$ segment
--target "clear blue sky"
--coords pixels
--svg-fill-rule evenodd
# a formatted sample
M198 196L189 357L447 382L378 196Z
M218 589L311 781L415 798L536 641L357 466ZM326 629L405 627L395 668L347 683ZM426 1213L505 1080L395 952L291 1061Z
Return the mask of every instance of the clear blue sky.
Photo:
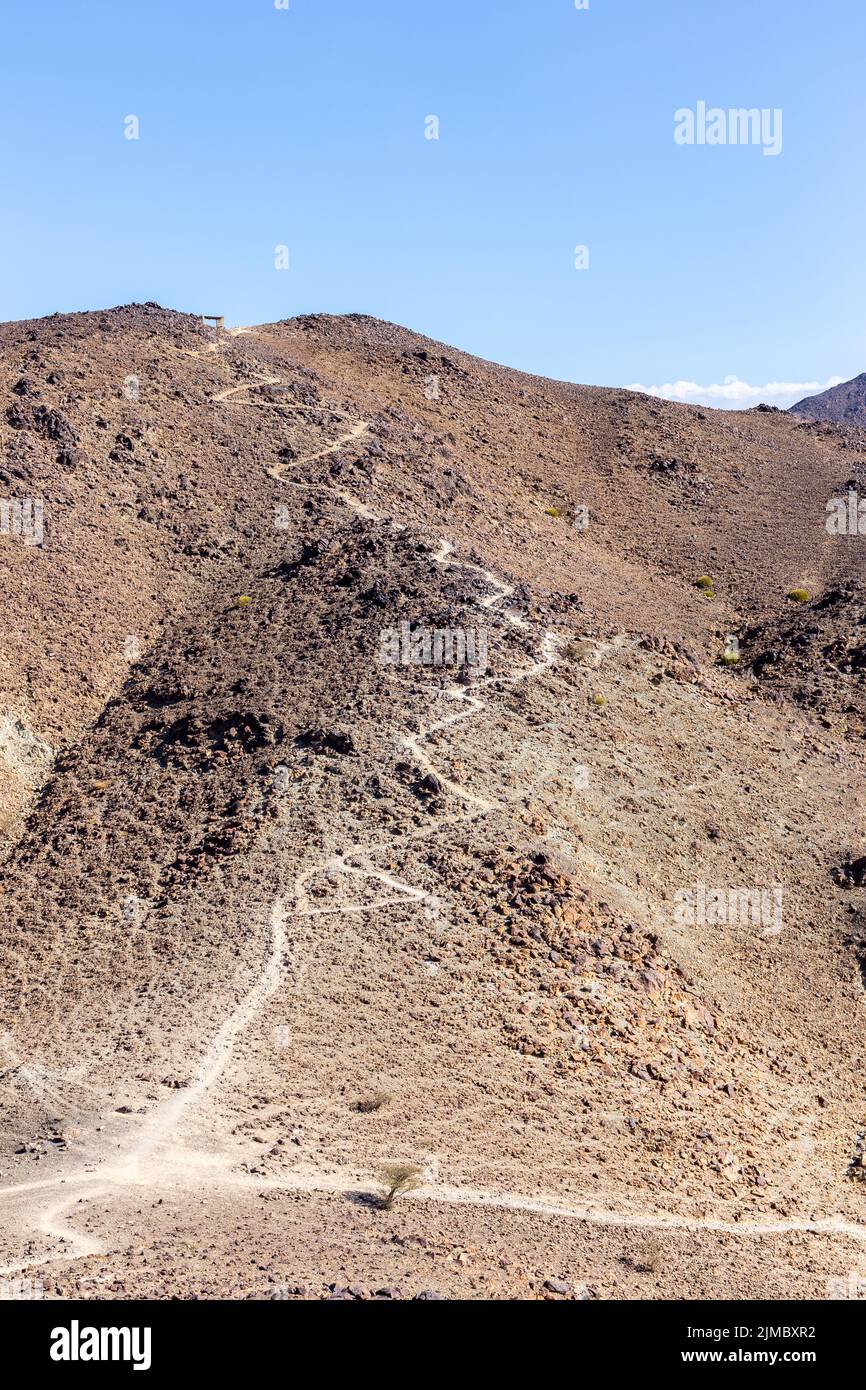
M290 0L286 11L265 0L6 0L1 91L6 206L0 234L0 319L14 319L146 299L194 312L225 313L228 323L255 323L313 311L358 311L397 321L480 355L547 375L602 384L720 383L732 373L750 383L812 383L866 371L865 274L866 3L862 0L595 0L584 11L571 0ZM673 112L701 100L712 106L783 109L783 149L775 158L752 146L677 146ZM289 245L290 270L274 270L274 247ZM589 270L574 270L575 245L589 246ZM123 138L127 115L140 118L140 139ZM440 139L423 138L428 115L439 116Z

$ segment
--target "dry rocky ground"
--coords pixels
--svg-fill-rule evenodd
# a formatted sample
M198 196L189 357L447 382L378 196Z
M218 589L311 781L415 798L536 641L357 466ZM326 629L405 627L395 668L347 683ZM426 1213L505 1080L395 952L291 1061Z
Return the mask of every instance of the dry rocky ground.
M36 1278L56 1297L417 1298L825 1297L829 1279L866 1272L866 1103L860 1055L866 961L862 560L858 538L828 534L824 509L866 462L859 431L773 411L717 412L522 376L370 318L312 316L215 336L192 316L139 305L0 327L0 497L42 499L45 538L0 535L6 620L0 653L1 1275ZM484 633L487 661L455 666L383 661L383 631ZM381 1210L381 1168L412 1164L418 1185ZM730 909L730 890L765 892L760 914ZM725 911L697 911L699 885L726 893Z
M838 421L844 425L863 426L866 422L866 372L849 381L843 382L816 395L802 399L790 408L792 412L807 420Z

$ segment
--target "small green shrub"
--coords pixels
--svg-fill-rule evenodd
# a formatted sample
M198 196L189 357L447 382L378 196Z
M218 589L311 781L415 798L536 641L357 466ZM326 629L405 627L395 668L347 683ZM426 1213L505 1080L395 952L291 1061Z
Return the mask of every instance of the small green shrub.
M797 587L788 592L787 597L789 600L800 603L804 603L810 601L810 594L805 588Z
M695 583L696 587L706 592L713 591L714 589L714 581L710 575L703 575L698 577Z
M383 1166L379 1173L379 1179L385 1190L379 1201L381 1210L391 1210L397 1197L417 1188L422 1185L423 1170L417 1165L405 1163L393 1163Z
M249 605L252 600L250 596L246 595L241 595L235 599L235 607L239 608L243 608Z

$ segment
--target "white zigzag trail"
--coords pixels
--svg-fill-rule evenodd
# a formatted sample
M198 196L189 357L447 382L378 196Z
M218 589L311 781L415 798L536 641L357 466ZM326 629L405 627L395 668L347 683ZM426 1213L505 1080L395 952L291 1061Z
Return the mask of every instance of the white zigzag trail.
M244 1034L250 1029L293 965L285 931L288 917L301 921L319 915L353 915L413 902L434 917L441 906L436 896L370 864L373 856L402 842L391 841L387 847L360 844L325 858L295 878L293 909L278 897L271 907L268 948L259 974L220 1027L195 1070L195 1079L147 1117L131 1149L118 1161L61 1176L0 1188L0 1198L7 1210L33 1193L63 1194L43 1209L37 1223L38 1233L61 1246L59 1251L0 1267L0 1277L106 1252L100 1242L66 1224L65 1215L75 1203L138 1188L200 1191L204 1182L211 1191L278 1190L349 1194L365 1184L363 1173L293 1172L279 1178L258 1178L234 1171L231 1157L172 1147L182 1134L184 1122L221 1079ZM517 1211L604 1226L720 1233L741 1237L782 1237L793 1233L838 1236L866 1243L866 1226L837 1219L727 1222L710 1218L688 1218L665 1212L611 1210L595 1204L561 1203L545 1196L448 1186L437 1182L405 1195L404 1200ZM492 681L476 681L470 693L461 686L448 687L444 693L463 708L398 739L423 771L434 774L448 793L472 809L438 824L455 824L486 815L507 806L465 789L440 772L422 745L430 737L482 712L488 706L478 693ZM305 885L320 873L381 883L394 891L391 897L366 903L311 907ZM371 422L360 420L331 444L288 465L276 465L270 476L293 485L330 493L367 520L389 521L343 490L326 484L300 484L284 477L285 471L322 458L363 435ZM477 602L488 611L513 596L514 588L480 566L453 559L454 546L444 538L431 556L432 563L477 574L492 590ZM559 637L551 629L542 633L540 657L499 685L535 678L554 665ZM281 384L280 376L262 376L261 380L226 388L212 398L215 404L241 405L233 397L258 386ZM507 623L525 633L532 627L519 613L501 609ZM216 341L200 352L178 350L197 357L218 349ZM404 836L402 844L432 832L424 830ZM231 336L255 330L233 329Z

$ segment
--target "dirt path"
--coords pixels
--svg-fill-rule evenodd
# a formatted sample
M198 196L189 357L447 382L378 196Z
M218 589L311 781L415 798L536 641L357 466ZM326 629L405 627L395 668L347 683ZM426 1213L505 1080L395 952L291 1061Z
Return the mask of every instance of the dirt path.
M278 899L271 908L269 951L261 972L252 987L239 1002L212 1040L198 1070L193 1084L178 1091L163 1105L158 1108L143 1128L136 1144L123 1163L121 1171L130 1181L139 1181L148 1164L166 1143L178 1133L183 1117L205 1096L222 1074L232 1057L237 1039L250 1025L279 985L283 969L286 943L284 903ZM159 1161L163 1172L165 1160L163 1156Z
M476 1206L518 1211L548 1217L569 1219L594 1225L643 1229L681 1230L699 1233L705 1231L751 1237L780 1237L794 1233L838 1235L866 1243L866 1226L830 1218L814 1221L785 1220L728 1222L711 1218L690 1218L663 1212L627 1212L605 1208L600 1205L559 1203L545 1197L436 1184L407 1193L401 1200ZM355 1175L299 1173L271 1180L245 1179L242 1185L261 1190L273 1188L317 1192L354 1193L365 1186L365 1180Z
M282 378L278 376L262 376L260 380L252 383L244 383L227 388L216 394L211 398L214 403L223 402L244 391L264 386L281 384ZM244 402L248 405L252 403Z
M101 1244L75 1232L61 1218L71 1205L85 1196L101 1195L132 1185L169 1187L192 1167L220 1166L220 1155L175 1154L165 1150L179 1135L184 1117L202 1100L219 1079L232 1058L238 1038L249 1028L281 981L285 963L286 940L284 903L278 899L271 908L269 950L261 972L214 1036L197 1069L193 1084L178 1091L146 1119L132 1149L117 1162L65 1177L0 1189L0 1199L14 1199L29 1193L50 1191L61 1185L68 1189L63 1199L42 1210L37 1223L38 1231L64 1248L57 1255L17 1263L0 1270L0 1274L8 1274L55 1261L101 1253Z
M62 1217L67 1210L86 1196L92 1198L95 1194L89 1182L74 1176L67 1185L69 1191L58 1201L54 1201L42 1211L35 1225L39 1233L62 1247L58 1253L41 1258L33 1257L0 1267L0 1277L8 1277L20 1274L28 1270L60 1261L73 1260L103 1253L103 1243L78 1231L66 1224ZM44 1190L54 1190L64 1182L60 1179L38 1184L24 1184L18 1187L3 1190L0 1195L14 1197L40 1187ZM25 1218L32 1216L32 1212L25 1212ZM97 1174L91 1175L91 1179L96 1182Z
M324 458L358 438L369 428L371 422L359 419L350 429L324 448L289 463L278 464L273 468L268 470L269 476L278 480L285 480L285 470ZM365 513L372 519L378 519L375 513L371 512L357 499L353 499L352 505L359 511L363 508ZM310 410L316 408L308 406L286 406L280 405L281 409L293 408ZM347 495L341 491L339 495L345 500ZM330 413L339 414L328 407Z
M667 1212L613 1210L600 1205L558 1202L543 1196L450 1186L436 1182L406 1194L400 1202L490 1208L611 1228L721 1234L750 1239L781 1239L793 1234L835 1237L866 1243L866 1226L833 1218L817 1220L727 1221L711 1218L690 1218ZM349 1195L369 1191L369 1179L356 1173L292 1172L276 1178L254 1177L215 1166L211 1169L196 1162L197 1155L189 1153L186 1162L176 1159L167 1170L157 1165L140 1174L133 1185L158 1193L211 1191L215 1195L244 1190L253 1193L280 1191ZM36 1224L39 1231L61 1246L58 1252L0 1267L0 1277L108 1253L102 1242L75 1229L61 1219L70 1207L84 1200L104 1197L133 1184L119 1171L104 1170L0 1190L0 1196L18 1196L37 1188L44 1190L65 1186L64 1197L45 1208Z
M278 898L271 909L269 946L259 974L213 1037L197 1067L192 1085L179 1091L145 1119L132 1149L121 1159L98 1168L0 1189L7 1210L21 1202L22 1225L56 1243L61 1251L8 1266L0 1271L4 1275L102 1252L102 1244L68 1226L65 1215L75 1202L138 1186L162 1190L230 1190L240 1188L350 1193L364 1185L357 1174L289 1173L280 1178L252 1178L233 1171L231 1156L178 1146L186 1120L217 1083L234 1056L239 1043L284 979L287 971L286 914L302 919L322 914L347 915L377 911L412 901L434 917L441 906L435 895L373 865L372 860L384 847L360 843L338 855L331 854L296 877L292 911ZM407 1196L406 1200L506 1209L609 1226L717 1232L740 1236L782 1236L792 1233L839 1235L866 1242L866 1226L830 1219L817 1221L737 1222L682 1217L662 1212L629 1212L551 1201L545 1197L435 1184ZM488 709L482 693L491 679L476 681L471 692L455 684L443 693L461 706L455 713L398 736L401 747L455 799L475 809L442 822L454 824L501 809L501 804L456 784L439 769L423 745L433 736ZM360 419L329 445L291 463L275 465L269 476L293 486L314 489L335 497L369 520L386 520L363 502L331 484L299 483L285 476L287 471L328 456L365 433L371 422ZM307 893L307 881L323 872L335 878L374 880L392 890L392 895L369 903L344 902L334 906L312 906ZM477 601L484 611L506 603L515 589L480 566L454 559L454 546L445 538L431 555L432 564L476 573L491 590ZM535 678L555 664L559 637L551 629L542 632L540 656L497 687ZM255 387L282 384L279 376L262 376L260 381L226 387L212 398L215 404L273 406L274 402L240 402L233 398ZM502 606L501 611L510 625L526 634L532 627L521 615ZM277 406L282 409L340 411L295 403ZM218 349L217 340L199 353L186 353L198 357ZM37 1194L53 1197L42 1211ZM58 1188L65 1188L61 1200L52 1200ZM254 331L240 328L231 335Z
M64 1247L59 1254L14 1265L15 1272L49 1262L95 1254L100 1247L86 1237L77 1237L60 1218L83 1195L94 1195L93 1183L98 1183L100 1193L133 1185L162 1186L182 1185L186 1172L206 1167L208 1185L227 1183L230 1160L169 1147L181 1134L183 1120L217 1082L233 1056L238 1039L250 1027L280 983L285 965L285 906L279 899L272 907L270 948L259 977L233 1010L210 1043L192 1085L177 1092L146 1120L132 1149L120 1162L54 1182L26 1184L0 1191L0 1197L48 1191L61 1184L68 1188L64 1199L43 1210L38 1222L39 1231ZM361 844L337 856L331 855L297 877L295 884L295 915L301 918L327 913L346 915L384 909L402 901L418 902L431 917L438 913L440 904L436 896L370 864L370 857L379 851L377 846ZM446 718L423 727L416 736L402 735L401 742L423 769L432 773L457 798L473 805L483 814L496 809L499 804L469 792L446 777L420 747L424 739L486 709L485 700L456 685L449 693L466 707ZM341 904L332 908L311 907L306 891L307 880L320 873L375 880L394 890L394 897L366 904ZM485 610L511 596L514 588L480 567L452 560L453 546L443 538L430 560L441 566L463 568L479 574L494 590L478 601ZM556 634L544 633L541 659L517 673L513 680L532 678L555 661ZM213 399L225 401L249 385L227 388ZM524 631L529 626L518 615L506 613L507 621ZM326 1180L322 1173L310 1178L310 1191ZM350 433L355 438L364 422L359 422ZM344 499L342 490L325 489ZM364 508L358 499L352 499L358 509ZM475 689L490 684L482 680Z

